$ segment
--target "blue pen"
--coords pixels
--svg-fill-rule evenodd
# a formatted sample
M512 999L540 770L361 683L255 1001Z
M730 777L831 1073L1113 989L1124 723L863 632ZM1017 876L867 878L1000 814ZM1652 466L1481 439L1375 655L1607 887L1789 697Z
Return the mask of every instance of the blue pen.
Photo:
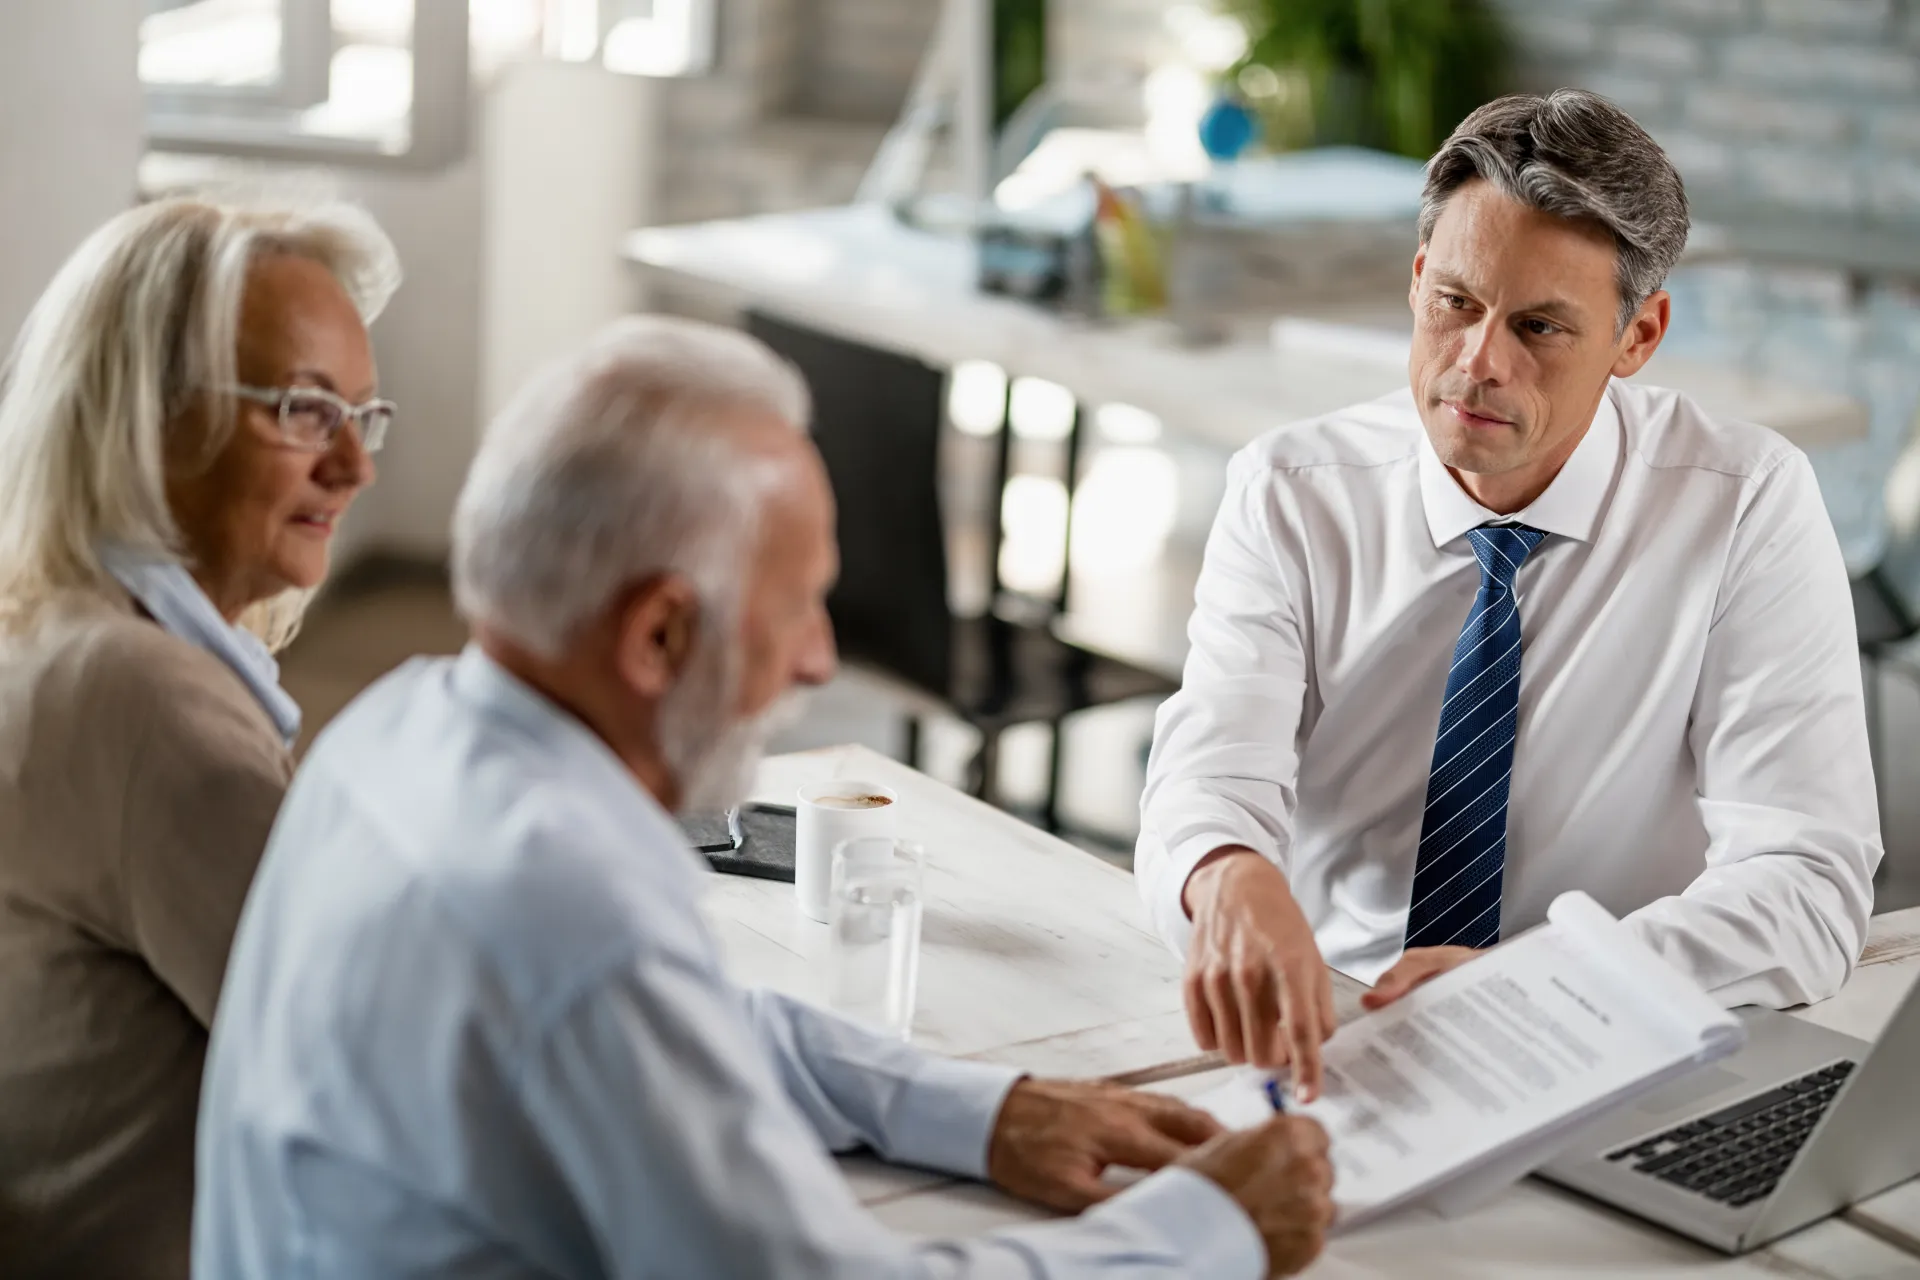
M1285 1113L1286 1107L1283 1095L1276 1079L1270 1077L1265 1081L1264 1090L1274 1113Z

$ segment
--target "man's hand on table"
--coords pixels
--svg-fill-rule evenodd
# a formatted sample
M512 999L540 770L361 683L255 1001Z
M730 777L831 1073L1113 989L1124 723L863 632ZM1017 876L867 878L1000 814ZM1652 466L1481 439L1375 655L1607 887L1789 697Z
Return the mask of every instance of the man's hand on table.
M1399 999L1418 986L1482 954L1480 949L1457 946L1410 948L1361 998L1362 1005L1369 1010L1380 1009Z
M1002 1105L988 1146L988 1179L1015 1196L1063 1212L1077 1212L1118 1192L1120 1188L1101 1181L1109 1165L1152 1171L1181 1159L1223 1131L1212 1117L1173 1098L1106 1083L1025 1078L1015 1083Z
M1223 1134L1178 1163L1213 1180L1239 1204L1260 1234L1268 1252L1268 1276L1293 1275L1320 1254L1326 1230L1334 1216L1327 1134L1315 1121L1301 1116L1277 1116L1259 1128Z
M1153 1171L1176 1163L1209 1179L1236 1201L1260 1234L1268 1252L1269 1276L1292 1275L1318 1255L1333 1214L1327 1135L1317 1123L1302 1116L1277 1116L1259 1128L1227 1133L1210 1116L1175 1099L1110 1083L1025 1079L1015 1083L1003 1104L989 1145L988 1178L1009 1193L1063 1212L1077 1212L1120 1191L1100 1178L1109 1165Z
M1202 1049L1221 1051L1229 1061L1267 1068L1291 1065L1294 1091L1305 1102L1318 1096L1321 1085L1320 1045L1337 1027L1329 975L1309 926L1280 871L1254 850L1230 845L1203 858L1186 882L1182 900L1195 926L1187 957L1185 1001L1195 1040Z

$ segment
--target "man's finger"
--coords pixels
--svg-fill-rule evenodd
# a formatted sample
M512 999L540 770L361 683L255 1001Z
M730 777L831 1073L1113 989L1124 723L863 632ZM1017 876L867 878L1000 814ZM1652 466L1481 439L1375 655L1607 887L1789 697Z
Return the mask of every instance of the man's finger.
M1125 1126L1103 1136L1098 1153L1109 1163L1147 1171L1157 1170L1179 1159L1189 1151L1191 1145L1174 1140L1149 1125Z
M1197 1146L1224 1132L1224 1127L1210 1114L1172 1098L1144 1093L1143 1098L1153 1100L1146 1115L1149 1123L1160 1132L1189 1145Z
M1203 981L1199 973L1189 973L1184 986L1185 1002L1191 1030L1197 1047L1204 1051L1211 1051L1220 1048L1215 1024Z
M1278 989L1276 995L1271 1021L1262 1028L1265 1059L1259 1064L1272 1069L1288 1065L1292 1060L1287 1022L1287 1012L1292 998L1290 990ZM1282 981L1276 972L1276 986Z
M1361 997L1363 1005L1370 1009L1377 1009L1395 1001L1436 972L1442 965L1440 958L1430 954L1406 955L1385 973L1370 991Z
M1208 975L1206 982L1206 992L1218 1040L1218 1046L1229 1062L1242 1063L1246 1061L1245 1045L1240 1024L1240 1018L1236 999L1229 974L1224 969L1217 969Z
M1273 1116L1269 1124L1285 1131L1287 1140L1298 1153L1314 1159L1324 1159L1330 1151L1331 1140L1323 1126L1309 1117L1295 1115Z
M1286 1019L1282 1017L1276 1017L1265 1033L1265 1060L1261 1065L1274 1069L1289 1065L1293 1056L1290 1052Z
M1320 1055L1320 1014L1312 995L1314 988L1309 975L1291 974L1288 984L1287 1034L1292 1058L1292 1070L1294 1087L1303 1101L1311 1101L1319 1096L1322 1082Z
M1274 1061L1272 1028L1279 1024L1281 1016L1277 977L1270 965L1262 961L1248 967L1236 968L1234 990L1248 1059L1256 1066L1267 1067L1277 1065Z
M1380 977L1370 989L1362 994L1361 1001L1362 1007L1368 1010L1376 1010L1392 1002L1398 995L1399 976L1396 970L1390 970Z
M1334 1002L1329 969L1323 963L1319 968L1317 989L1319 994L1321 1020L1320 1027L1322 1040L1329 1038L1338 1030L1338 1016Z
M1105 1182L1094 1172L1077 1171L1060 1178L1056 1195L1050 1197L1050 1206L1070 1212L1076 1212L1110 1198L1123 1189Z
M1362 1004L1369 1008L1379 1008L1396 1000L1414 985L1413 976L1422 961L1417 957L1407 957L1399 961L1380 977L1371 990L1363 995Z

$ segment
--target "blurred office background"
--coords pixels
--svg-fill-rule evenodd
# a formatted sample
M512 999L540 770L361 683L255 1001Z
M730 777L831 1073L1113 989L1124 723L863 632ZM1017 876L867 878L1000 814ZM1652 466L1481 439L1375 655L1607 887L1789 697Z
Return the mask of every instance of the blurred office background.
M0 15L0 332L10 336L58 262L89 228L133 200L201 180L317 173L368 205L397 241L408 282L374 330L384 389L403 410L379 476L338 539L335 585L286 659L287 681L316 728L370 679L410 654L458 647L443 575L450 508L483 422L530 369L616 314L650 307L737 318L754 299L632 260L632 231L846 205L904 115L950 8L931 0L12 0ZM1901 668L1912 621L1904 571L1920 505L1920 477L1901 465L1920 405L1920 0L978 0L999 33L987 70L1045 82L1049 120L1081 140L1071 166L1103 153L1151 187L1226 181L1197 138L1224 99L1262 132L1238 165L1344 146L1337 170L1273 169L1270 183L1354 184L1354 220L1388 241L1341 239L1341 190L1325 191L1304 222L1275 230L1294 256L1262 257L1260 227L1240 228L1232 262L1298 262L1304 243L1361 244L1354 291L1390 299L1413 247L1405 194L1419 184L1415 161L1474 100L1509 88L1588 87L1619 101L1670 148L1709 231L1674 281L1673 354L1727 379L1765 379L1850 424L1808 441L1853 573L1875 689L1889 862L1885 906L1920 900L1920 682ZM965 358L945 368L939 482L956 611L1043 601L1041 626L1159 679L1177 679L1194 576L1232 439L1183 429L1164 412ZM1138 696L1070 716L1057 751L1045 722L993 727L998 749L983 763L979 725L889 672L851 667L783 746L864 740L956 781L989 768L996 802L1037 815L1057 781L1056 820L1090 847L1121 855L1132 831L1154 699ZM1130 321L1174 358L1210 337L1246 343L1295 306L1285 272L1222 305L1219 324L1149 315ZM937 146L914 191L964 188L963 164ZM1316 281L1308 313L1319 315L1343 292L1340 278ZM796 232L793 255L819 248Z

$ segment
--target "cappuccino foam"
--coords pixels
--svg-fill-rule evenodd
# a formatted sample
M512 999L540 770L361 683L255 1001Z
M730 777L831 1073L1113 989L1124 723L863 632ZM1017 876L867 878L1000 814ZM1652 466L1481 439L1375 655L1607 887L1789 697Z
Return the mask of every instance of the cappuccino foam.
M892 803L891 797L875 794L861 794L861 795L827 796L817 798L812 802L820 807L832 809L855 810L873 809L886 806Z

